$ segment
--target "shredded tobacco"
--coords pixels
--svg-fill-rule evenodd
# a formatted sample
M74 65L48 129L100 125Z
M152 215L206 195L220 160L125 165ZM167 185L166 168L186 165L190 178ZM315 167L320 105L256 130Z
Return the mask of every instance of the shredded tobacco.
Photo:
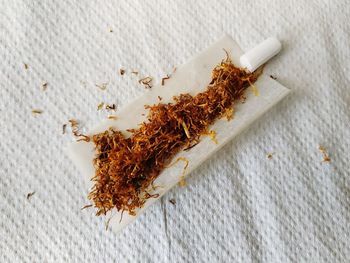
M182 150L188 150L200 142L200 137L204 135L210 135L215 142L215 131L210 131L209 127L218 119L225 117L229 119L233 117L233 105L242 100L244 91L256 81L259 75L258 73L250 73L233 65L228 56L212 70L212 79L206 90L194 96L187 94L182 94L173 98L174 102L165 104L161 103L145 106L149 111L147 119L138 128L128 130L129 135L124 134L120 131L112 128L104 132L91 136L96 148L96 154L93 162L95 169L95 175L92 179L94 185L88 197L97 209L96 215L105 215L109 210L116 209L122 212L126 211L131 215L135 215L137 209L143 206L147 199L158 196L151 194L153 183L162 170L180 161L185 162L183 173L180 177L180 186L185 184L184 177L186 169L189 163L187 159L180 157L172 164L173 157Z

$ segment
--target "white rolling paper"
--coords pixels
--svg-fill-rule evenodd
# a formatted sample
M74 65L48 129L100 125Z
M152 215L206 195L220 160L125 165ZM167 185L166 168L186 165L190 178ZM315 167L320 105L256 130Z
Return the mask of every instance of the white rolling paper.
M166 103L172 101L172 97L184 93L189 93L193 95L205 90L211 78L212 69L226 56L224 49L228 52L234 64L241 66L240 62L240 58L243 52L234 40L230 36L226 36L187 63L179 67L169 80L166 81L164 86L155 86L141 97L132 102L123 109L117 112L118 120L106 120L91 130L90 135L106 130L110 127L114 127L119 130L124 131L131 128L135 128L146 118L142 114L147 113L143 105L159 103L158 96L162 96L162 102ZM236 136L288 94L289 90L276 81L265 75L261 75L255 85L259 91L259 96L254 96L250 88L246 91L247 99L244 104L238 102L235 106L235 114L233 120L229 121L225 119L216 121L211 127L217 134L218 145L216 144L207 136L203 136L200 143L190 150L181 152L172 160L176 160L179 157L184 157L190 162L186 171L187 175L217 151L224 145ZM91 184L90 179L94 174L94 168L92 162L94 155L94 147L93 143L81 142L74 142L69 147L68 151L73 161L79 168L86 179ZM159 198L169 190L178 183L183 171L184 165L183 161L178 163L164 170L155 181L155 185L162 186L157 188L155 193L159 193ZM143 208L138 211L137 216L130 216L125 212L120 222L121 214L115 211L112 212L113 217L108 226L117 232L138 217L145 209L158 199L158 198L149 198ZM108 213L106 218L110 217L112 213Z

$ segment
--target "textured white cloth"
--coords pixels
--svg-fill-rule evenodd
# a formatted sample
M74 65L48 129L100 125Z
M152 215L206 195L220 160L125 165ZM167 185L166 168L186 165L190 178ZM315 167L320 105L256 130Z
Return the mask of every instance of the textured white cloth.
M346 1L196 1L39 1L0 0L0 150L0 262L347 262L350 258L350 153L350 76L350 27L348 21L350 9ZM87 129L106 116L107 112L95 110L100 102L115 103L121 107L145 91L137 82L138 77L130 74L132 69L139 71L141 76L151 75L160 78L215 41L226 33L232 35L245 50L273 34L283 41L284 51L265 68L265 72L276 76L281 83L293 90L291 95L215 156L190 175L187 187L174 189L118 235L104 229L105 219L92 216L89 210L80 210L87 202L87 189L83 178L65 154L64 147L72 138L67 134L62 136L62 125L72 118L80 120ZM322 155L318 149L320 144L324 145L332 159L331 163L322 163ZM108 82L107 88L104 92L94 85ZM35 108L43 110L43 114L33 116L30 111ZM128 71L123 77L118 74L122 66ZM46 92L40 89L44 82L48 83ZM33 191L34 195L28 201L26 195ZM270 152L274 153L271 160L265 156ZM176 206L169 202L170 198L176 199ZM29 64L27 71L23 63Z

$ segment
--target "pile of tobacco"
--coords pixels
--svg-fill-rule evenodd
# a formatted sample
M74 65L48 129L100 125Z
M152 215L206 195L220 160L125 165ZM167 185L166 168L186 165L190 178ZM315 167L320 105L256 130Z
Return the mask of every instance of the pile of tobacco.
M154 181L163 169L170 164L175 154L182 150L189 149L198 143L201 135L208 135L210 125L216 120L223 117L232 118L234 102L244 98L244 90L257 80L258 75L244 70L234 66L230 59L226 58L212 70L212 80L205 91L194 96L187 94L182 94L174 98L174 102L166 104L161 103L151 106L145 106L149 111L148 120L144 122L136 129L128 130L131 135L127 137L119 131L111 129L99 134L93 135L92 140L96 147L96 156L94 160L94 164L96 171L95 175L92 179L94 185L88 197L97 209L97 215L105 214L114 208L122 212L126 211L131 215L135 215L136 209L141 208L147 199L156 196L149 193Z

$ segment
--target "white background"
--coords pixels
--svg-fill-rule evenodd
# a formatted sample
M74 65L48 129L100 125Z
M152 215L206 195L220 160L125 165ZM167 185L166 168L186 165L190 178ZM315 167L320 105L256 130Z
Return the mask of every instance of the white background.
M349 90L350 52L350 8L347 1L79 1L0 1L0 262L307 262L347 262L350 256L350 176L350 94ZM80 210L87 202L87 191L84 179L65 154L64 148L72 139L70 135L62 135L62 125L72 118L78 119L86 130L109 114L95 110L100 102L115 103L120 108L144 92L144 88L137 83L138 77L130 74L131 69L139 71L141 76L153 75L158 81L167 73L226 34L230 34L246 50L270 36L277 36L283 43L283 52L265 68L265 73L275 75L281 83L294 91L291 95L191 175L185 188L176 187L119 235L105 229L105 219L94 217L89 210ZM321 163L322 155L317 148L320 144L324 145L332 159L331 163ZM94 85L108 82L107 89L103 92ZM33 108L43 109L43 114L35 116L30 112ZM118 72L122 66L127 72L122 78ZM41 85L48 82L47 91L41 91ZM33 191L37 192L28 201L26 195ZM275 152L271 161L265 156L270 152ZM172 198L176 198L176 207L168 201ZM29 64L25 71L23 63Z

